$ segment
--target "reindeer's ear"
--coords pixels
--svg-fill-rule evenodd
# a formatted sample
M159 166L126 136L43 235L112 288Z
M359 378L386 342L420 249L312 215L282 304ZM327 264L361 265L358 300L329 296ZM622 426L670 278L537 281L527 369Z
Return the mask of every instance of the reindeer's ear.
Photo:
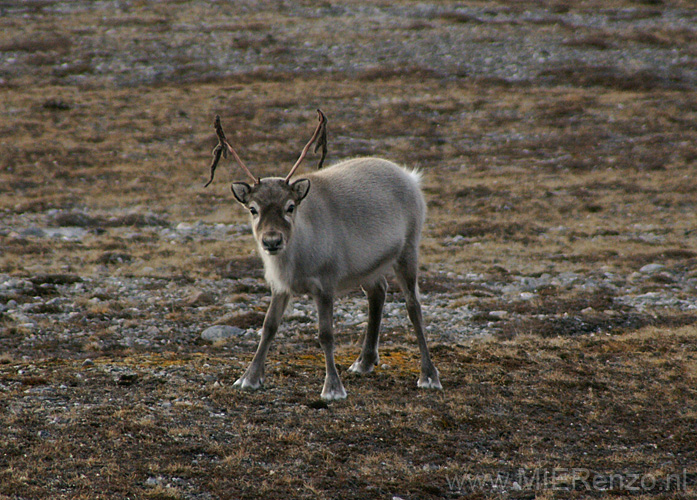
M291 184L291 188L292 188L297 197L297 201L298 203L304 199L307 195L310 189L310 180L302 178L296 181Z
M240 204L246 205L249 200L249 196L252 188L247 184L243 182L236 182L231 185L231 190L234 196Z

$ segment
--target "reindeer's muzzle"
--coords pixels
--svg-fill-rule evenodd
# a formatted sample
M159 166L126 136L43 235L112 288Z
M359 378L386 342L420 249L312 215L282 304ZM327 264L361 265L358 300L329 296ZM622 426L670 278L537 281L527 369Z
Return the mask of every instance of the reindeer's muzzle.
M268 253L272 255L276 254L281 251L284 247L284 241L283 234L279 232L275 231L271 231L264 234L261 241L264 250Z

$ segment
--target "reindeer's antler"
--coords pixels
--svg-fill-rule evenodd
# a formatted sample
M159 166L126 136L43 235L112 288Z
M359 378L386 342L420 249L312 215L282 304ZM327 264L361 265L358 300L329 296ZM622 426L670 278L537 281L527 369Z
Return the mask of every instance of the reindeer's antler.
M227 140L220 121L220 116L216 114L214 125L218 140L218 144L214 149L212 153L214 157L210 167L210 178L204 187L208 187L212 183L217 166L221 156L227 158L228 151L231 153L238 164L255 184L259 183L259 178L255 177L241 160L235 151L230 145Z
M314 149L314 153L317 153L321 146L322 151L320 160L318 161L317 170L321 169L327 154L327 120L325 115L318 108L318 112L320 116L319 120L321 121L319 126L320 130L317 142Z
M315 153L322 146L322 155L318 164L318 168L322 167L327 151L326 125L327 121L326 117L321 110L317 109L319 122L310 140L303 149L300 156L284 180L288 182L304 159L310 147L315 141L319 139L315 148Z

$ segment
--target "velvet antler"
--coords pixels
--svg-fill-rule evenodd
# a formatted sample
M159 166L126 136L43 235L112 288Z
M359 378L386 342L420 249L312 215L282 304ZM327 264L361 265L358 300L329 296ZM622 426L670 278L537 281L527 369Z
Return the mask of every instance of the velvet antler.
M288 182L304 159L309 149L314 142L318 140L317 144L315 147L315 153L322 146L322 155L318 164L318 168L322 167L327 151L326 125L327 121L326 117L321 110L317 109L319 122L310 140L303 149L300 156L284 180Z
M218 144L214 149L212 153L214 157L210 166L210 178L204 187L208 187L212 182L214 178L215 171L220 160L221 156L227 158L227 153L230 152L238 164L246 174L255 184L259 183L259 178L255 177L245 165L231 146L227 140L220 121L220 116L216 114L214 125L218 140Z

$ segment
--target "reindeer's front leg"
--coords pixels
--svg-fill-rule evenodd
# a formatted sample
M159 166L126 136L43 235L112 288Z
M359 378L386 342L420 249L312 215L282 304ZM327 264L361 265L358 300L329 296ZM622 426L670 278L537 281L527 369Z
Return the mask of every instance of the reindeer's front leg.
M260 388L264 381L264 370L265 360L271 343L276 333L282 319L283 314L290 298L290 294L273 292L270 305L266 314L263 326L261 339L254 357L252 361L242 377L235 382L234 386L243 389L247 389L251 390Z
M318 310L319 322L319 341L325 355L326 367L326 375L323 390L320 396L326 400L336 400L345 399L347 395L338 374L334 359L333 309L333 295L323 293L315 297Z

